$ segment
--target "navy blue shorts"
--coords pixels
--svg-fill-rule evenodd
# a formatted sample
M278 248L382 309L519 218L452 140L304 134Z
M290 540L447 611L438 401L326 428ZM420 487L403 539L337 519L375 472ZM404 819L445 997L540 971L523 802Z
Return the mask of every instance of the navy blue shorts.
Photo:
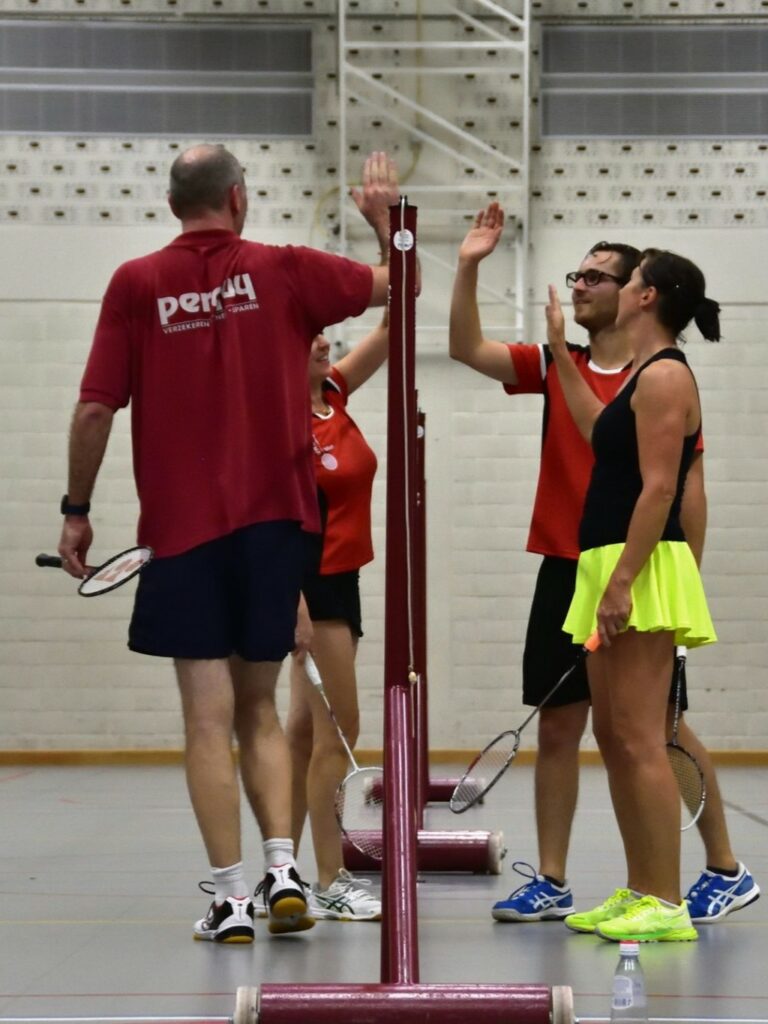
M312 621L342 620L348 624L354 637L362 637L360 592L359 585L359 571L354 570L346 572L323 575L316 572L308 572L305 576L302 589Z
M563 632L562 628L575 588L577 561L546 555L541 562L529 618L523 657L523 702L528 705L537 706L561 676L573 665L580 647L573 644L571 635ZM591 699L584 661L546 704L549 708ZM681 711L688 708L686 679L684 670L681 688ZM675 703L676 679L673 665L670 702Z
M258 523L196 547L177 556L154 559L141 571L129 633L129 649L140 653L184 659L223 659L235 654L250 662L268 661L279 662L294 648L298 601L307 557L306 535L294 520Z

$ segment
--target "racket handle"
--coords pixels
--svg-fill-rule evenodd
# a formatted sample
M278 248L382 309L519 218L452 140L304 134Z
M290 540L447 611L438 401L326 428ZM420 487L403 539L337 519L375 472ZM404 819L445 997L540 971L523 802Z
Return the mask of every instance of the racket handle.
M600 647L601 643L598 631L594 631L583 644L583 648L589 653L593 653Z
M322 680L315 662L311 654L307 653L304 663L304 667L306 674L313 686L322 691Z
M40 567L45 567L62 568L62 561L61 557L42 553L36 556L35 560L35 564Z

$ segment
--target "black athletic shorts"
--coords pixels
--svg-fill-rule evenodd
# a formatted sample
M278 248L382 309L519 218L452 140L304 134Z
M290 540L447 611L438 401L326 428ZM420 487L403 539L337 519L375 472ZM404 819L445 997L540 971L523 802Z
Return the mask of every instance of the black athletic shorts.
M347 622L354 636L362 638L360 593L359 584L359 570L325 575L314 572L306 573L302 589L312 621L341 620Z
M537 706L548 692L573 663L580 648L572 643L571 635L563 632L562 628L575 588L577 560L545 556L540 566L530 613L523 657L523 702L527 705ZM546 705L556 707L590 699L586 668L583 662ZM688 706L685 674L683 670L681 693L681 710L685 711ZM675 701L674 665L670 701Z
M306 535L296 521L270 521L246 527L177 555L150 561L140 575L129 633L129 649L141 653L175 658L222 659L234 653L249 661L281 661L295 647L295 632L299 595L307 557Z

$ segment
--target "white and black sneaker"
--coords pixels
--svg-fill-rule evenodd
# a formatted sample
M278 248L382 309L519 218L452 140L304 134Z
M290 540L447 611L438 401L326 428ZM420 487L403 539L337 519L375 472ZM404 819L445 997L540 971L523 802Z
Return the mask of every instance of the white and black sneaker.
M327 889L313 888L310 897L310 911L316 919L347 921L381 921L381 900L369 891L371 881L364 879L357 879L346 870L342 868L335 879Z
M219 905L215 900L211 903L206 917L196 922L194 926L194 936L196 940L212 941L224 943L252 943L254 938L254 923L253 904L250 897L240 899L228 897ZM204 883L200 883L201 890L211 893Z
M261 896L268 915L268 928L271 934L283 934L307 930L315 926L315 919L308 912L307 887L292 864L271 867L255 891L254 898Z

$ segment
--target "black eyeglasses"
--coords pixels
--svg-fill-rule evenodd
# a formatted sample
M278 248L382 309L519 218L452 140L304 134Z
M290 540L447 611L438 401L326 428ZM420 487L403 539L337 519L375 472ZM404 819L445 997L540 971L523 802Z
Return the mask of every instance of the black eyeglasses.
M577 271L568 273L565 278L567 286L573 288L581 279L587 287L593 287L599 284L605 279L611 280L622 285L626 284L626 278L621 277L604 272L593 268L582 271Z

